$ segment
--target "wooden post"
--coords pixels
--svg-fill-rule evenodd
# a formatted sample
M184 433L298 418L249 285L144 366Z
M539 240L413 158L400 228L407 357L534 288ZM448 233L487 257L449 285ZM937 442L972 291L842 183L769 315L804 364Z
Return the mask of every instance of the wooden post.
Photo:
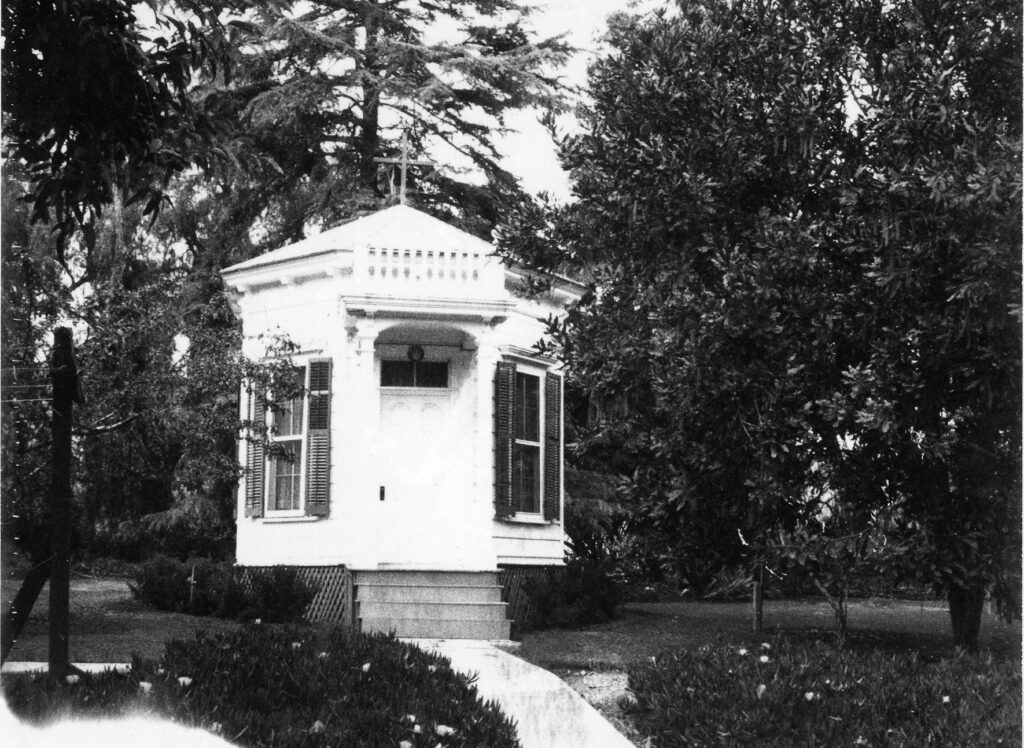
M763 592L762 588L763 582L763 564L758 564L757 578L753 581L753 633L761 633L763 626Z
M73 402L76 398L77 374L73 353L71 328L61 327L55 330L51 361L52 369L52 388L50 525L52 560L49 579L49 673L52 678L63 680L69 671L69 594L71 531L71 500L72 414Z

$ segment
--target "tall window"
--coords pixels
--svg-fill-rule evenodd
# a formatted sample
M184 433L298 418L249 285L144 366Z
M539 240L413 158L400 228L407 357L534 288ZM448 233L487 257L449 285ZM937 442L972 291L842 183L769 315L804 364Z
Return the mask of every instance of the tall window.
M540 456L540 381L538 376L517 372L515 376L514 401L512 480L513 501L516 511L526 513L540 513L540 506L541 461Z
M270 465L268 508L272 511L292 511L301 509L302 466L305 436L305 420L304 395L300 394L294 398L278 402L271 414L271 442L273 449ZM296 371L299 381L305 383L305 368Z

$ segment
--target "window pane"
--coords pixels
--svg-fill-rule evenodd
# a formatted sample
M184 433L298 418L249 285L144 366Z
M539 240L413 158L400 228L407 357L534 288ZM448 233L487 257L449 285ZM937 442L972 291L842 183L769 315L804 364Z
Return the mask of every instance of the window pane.
M388 387L410 387L414 386L414 377L413 362L409 361L381 361L381 386Z
M274 510L290 510L299 509L301 478L301 441L296 440L277 444L284 453L273 460L272 506Z
M516 375L514 434L516 439L531 441L539 441L539 377L518 373Z
M304 399L300 397L278 404L274 422L276 434L280 436L296 435L302 433L304 413Z
M381 386L390 387L448 388L448 362L431 362L393 361L383 360L381 364Z
M540 447L520 444L515 444L513 451L513 500L518 512L539 513L540 483Z
M415 374L416 386L430 388L447 388L448 384L448 362L430 362L422 361L415 365Z

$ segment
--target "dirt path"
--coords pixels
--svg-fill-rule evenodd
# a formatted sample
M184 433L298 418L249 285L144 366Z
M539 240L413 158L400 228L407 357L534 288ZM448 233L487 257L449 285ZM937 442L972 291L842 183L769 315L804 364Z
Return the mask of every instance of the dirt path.
M628 688L628 675L623 671L618 670L602 671L578 670L564 670L554 669L553 672L560 677L598 711L622 734L637 746L644 746L645 740L634 728L631 721L623 712L621 705L623 700L631 698Z

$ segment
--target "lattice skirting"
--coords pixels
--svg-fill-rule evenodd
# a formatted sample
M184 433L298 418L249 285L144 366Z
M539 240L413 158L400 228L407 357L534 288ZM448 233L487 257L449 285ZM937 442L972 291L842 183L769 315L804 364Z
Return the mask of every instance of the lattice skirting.
M499 582L502 587L502 600L508 604L507 614L514 624L514 634L522 629L523 622L533 613L533 603L528 593L530 585L535 582L545 579L562 567L550 566L527 566L499 565Z
M349 626L354 624L353 583L352 571L343 566L293 566L298 572L301 579L318 591L305 612L305 618L312 622L340 623ZM264 570L272 568L267 566L236 566L236 573L241 583L247 587L251 584L251 572L258 570Z

